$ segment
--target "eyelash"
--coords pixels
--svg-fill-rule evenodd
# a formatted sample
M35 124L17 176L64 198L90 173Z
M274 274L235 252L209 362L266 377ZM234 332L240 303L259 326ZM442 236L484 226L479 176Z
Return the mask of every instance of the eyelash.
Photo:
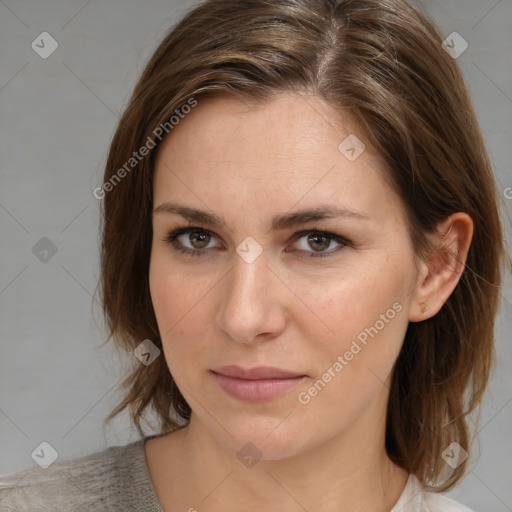
M291 239L294 242L298 241L306 235L313 234L321 235L342 245L330 251L318 252L312 252L306 251L309 255L304 257L311 258L322 258L329 257L338 252L345 246L350 246L352 245L350 241L338 235L328 232L316 230L304 230L294 234ZM171 245L173 249L181 253L187 254L191 256L203 256L203 254L207 252L207 249L190 249L184 246L180 243L176 241L177 237L183 234L188 234L192 232L204 233L212 235L214 234L207 230L197 227L186 227L177 229L169 233L163 241Z

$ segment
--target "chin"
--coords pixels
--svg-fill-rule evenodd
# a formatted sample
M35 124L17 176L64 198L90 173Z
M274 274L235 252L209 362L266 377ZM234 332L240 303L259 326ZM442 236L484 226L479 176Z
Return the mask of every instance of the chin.
M216 423L212 425L209 421L206 425L213 437L227 450L238 456L241 460L247 456L260 460L279 460L289 458L307 449L302 426L285 425L290 419L277 418L273 416L262 416L256 417L252 415L245 418L229 418L225 416L221 427ZM300 436L297 432L303 432Z

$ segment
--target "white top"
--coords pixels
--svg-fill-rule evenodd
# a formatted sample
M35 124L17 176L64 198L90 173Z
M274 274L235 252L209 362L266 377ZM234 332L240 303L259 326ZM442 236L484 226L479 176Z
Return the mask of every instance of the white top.
M390 512L473 512L471 509L448 497L438 493L430 492L424 490L420 482L414 475L410 475L405 488L402 494L397 502Z
M92 454L68 460L57 460L45 470L37 465L9 475L0 475L0 512L37 512L41 511L64 512L164 512L155 492L149 472L145 455L145 441L156 436L147 436L124 446L114 446ZM416 477L411 475L401 496L390 512L473 512L468 508L445 496L425 491Z

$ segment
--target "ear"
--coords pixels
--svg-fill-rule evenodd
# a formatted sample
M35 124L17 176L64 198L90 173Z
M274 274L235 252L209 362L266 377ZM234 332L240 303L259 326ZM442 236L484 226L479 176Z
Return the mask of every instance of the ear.
M437 226L437 232L430 237L436 250L427 262L422 260L408 319L413 322L421 321L434 316L440 310L455 288L463 272L473 234L473 221L469 215L462 212L453 214Z

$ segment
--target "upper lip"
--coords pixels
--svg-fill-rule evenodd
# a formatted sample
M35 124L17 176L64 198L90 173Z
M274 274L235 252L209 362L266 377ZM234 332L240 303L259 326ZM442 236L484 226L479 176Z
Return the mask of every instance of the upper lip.
M274 367L269 367L263 366L251 368L245 368L235 365L229 365L217 368L213 370L216 373L232 377L250 380L277 378L293 378L305 375L298 373Z

